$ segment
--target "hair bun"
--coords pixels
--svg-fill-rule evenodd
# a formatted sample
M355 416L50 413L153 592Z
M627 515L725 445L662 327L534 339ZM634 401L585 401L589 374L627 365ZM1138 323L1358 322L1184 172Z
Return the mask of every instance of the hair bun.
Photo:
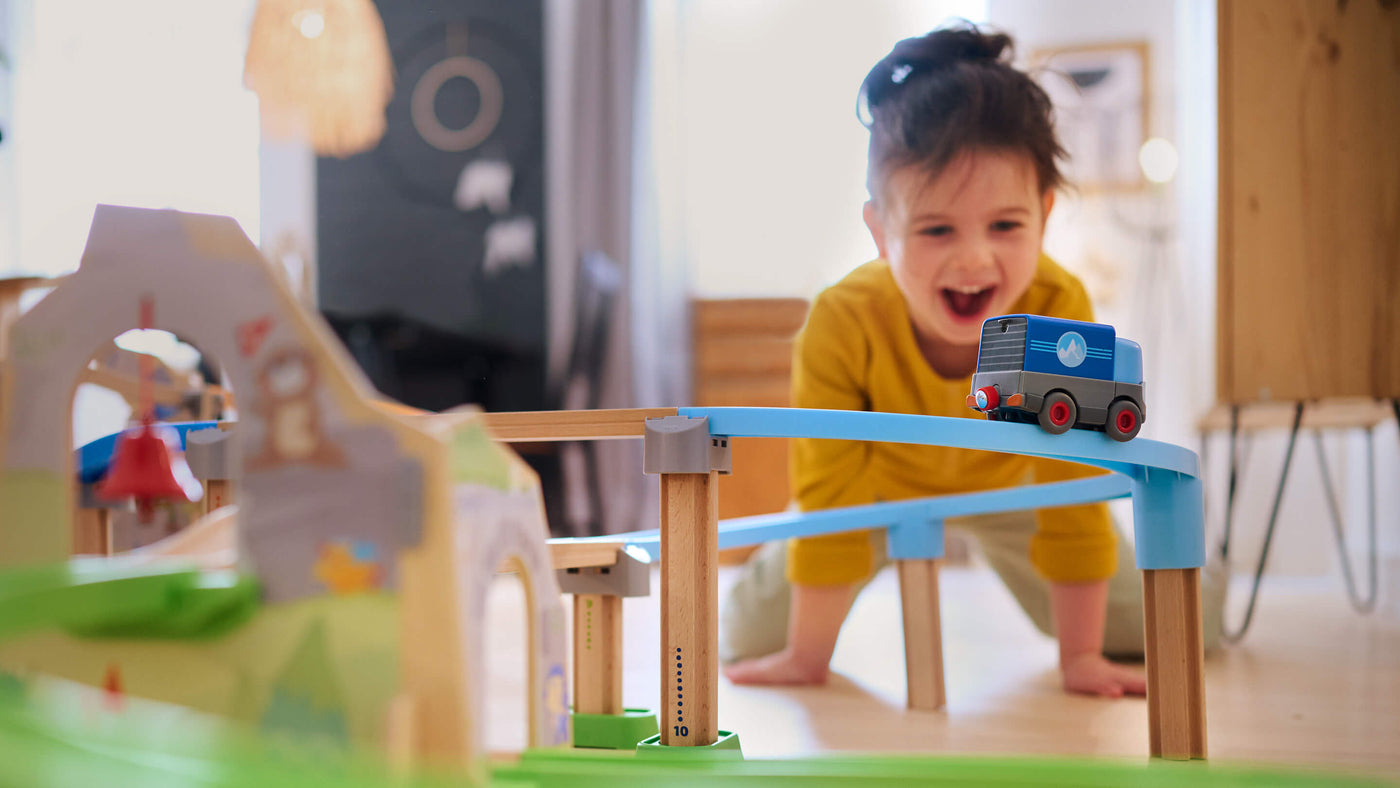
M1040 193L1050 193L1065 181L1056 162L1067 157L1055 134L1052 101L1028 74L1013 65L1014 46L1010 35L982 29L964 20L957 20L922 36L901 41L868 72L857 95L856 117L870 130L867 185L878 200L890 175L903 167L916 166L928 175L937 175L962 152L979 149L1003 150L1026 154L1034 165Z
M980 62L993 63L1002 59L1005 54L1009 60L1013 50L1012 38L1004 33L986 33L966 21L939 29L920 37L901 40L886 57L897 71L902 66L914 71L923 68L941 68L953 66L960 62Z
M902 40L870 70L862 84L857 103L857 115L866 126L871 125L873 108L900 89L911 77L951 69L962 63L995 64L1005 59L1009 64L1014 48L1012 37L1003 33L986 33L970 22L961 20L921 36Z

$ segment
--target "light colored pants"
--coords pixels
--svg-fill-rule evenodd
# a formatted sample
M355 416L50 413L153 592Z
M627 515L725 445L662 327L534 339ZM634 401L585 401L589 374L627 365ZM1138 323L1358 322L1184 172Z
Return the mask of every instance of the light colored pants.
M780 541L767 543L748 561L722 607L720 626L720 657L725 663L781 651L787 640L791 587L786 578L787 543ZM1055 635L1048 584L1036 571L1029 560L1029 542L1037 527L1033 511L1000 513L948 519L944 527L971 535L990 565L1037 628L1047 635ZM1107 656L1119 658L1141 658L1144 651L1143 588L1132 545L1118 533L1118 572L1110 579L1103 651ZM1220 567L1206 567L1201 573L1204 643L1207 651L1217 646L1227 577ZM886 563L883 532L873 532L878 559L871 575L860 583L862 588Z

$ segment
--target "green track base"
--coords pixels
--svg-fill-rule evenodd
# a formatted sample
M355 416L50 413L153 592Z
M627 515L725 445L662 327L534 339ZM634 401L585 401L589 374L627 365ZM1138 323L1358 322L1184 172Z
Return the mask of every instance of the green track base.
M642 709L625 709L621 715L572 713L573 739L575 748L590 748L620 750L635 750L641 741L659 736L657 717L653 711Z
M637 758L642 759L653 759L673 761L704 762L739 760L743 759L739 738L736 733L721 730L717 741L712 744L704 746L674 746L661 744L659 734L637 744Z

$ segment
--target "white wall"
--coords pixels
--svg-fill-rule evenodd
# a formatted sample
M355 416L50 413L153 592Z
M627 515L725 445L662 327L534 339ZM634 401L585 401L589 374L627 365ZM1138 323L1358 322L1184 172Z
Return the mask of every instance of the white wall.
M95 205L99 202L232 215L256 241L259 235L256 97L242 87L242 63L253 0L190 4L184 0L133 0L121 3L97 3L80 0L10 0L13 23L12 136L5 146L11 150L15 200L0 204L11 230L12 269L53 275L73 270L78 265Z
M0 130L6 137L0 141L0 276L16 271L17 241L15 230L16 214L12 207L17 204L16 187L14 175L13 110L13 65L7 67L0 63ZM12 65L15 58L15 34L19 15L14 5L8 0L0 0L0 50Z
M866 73L899 39L924 34L952 15L978 20L985 14L985 0L706 0L685 5L675 44L680 51L678 82L683 124L672 199L681 199L692 293L699 297L810 296L877 254L861 219L868 135L855 116L857 90Z

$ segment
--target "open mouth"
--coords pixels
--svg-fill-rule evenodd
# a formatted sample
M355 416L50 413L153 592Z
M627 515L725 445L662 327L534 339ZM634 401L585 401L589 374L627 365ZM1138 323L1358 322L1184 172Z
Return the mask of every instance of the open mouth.
M950 312L959 319L968 320L979 317L989 304L995 291L995 285L975 290L966 288L945 288L941 290L942 297Z

